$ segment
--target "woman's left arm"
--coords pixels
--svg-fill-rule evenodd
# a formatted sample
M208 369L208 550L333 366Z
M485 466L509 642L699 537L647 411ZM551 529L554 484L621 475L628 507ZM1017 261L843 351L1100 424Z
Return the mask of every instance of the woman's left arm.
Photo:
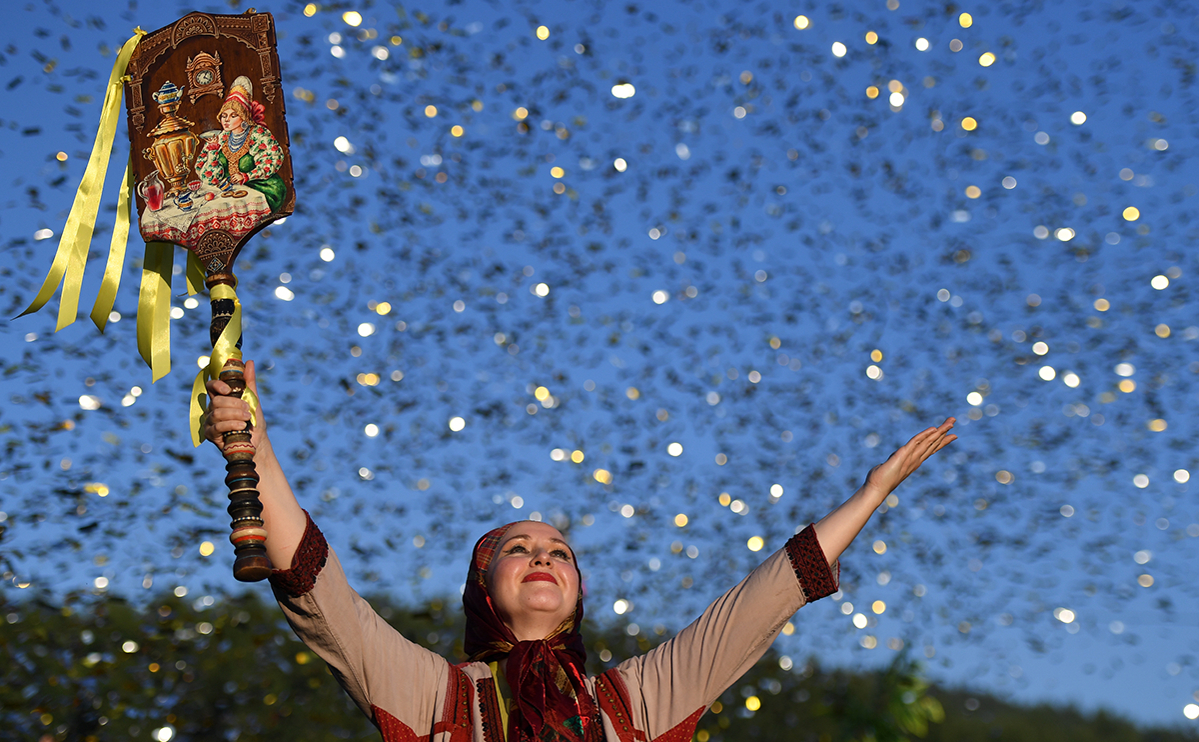
M926 460L958 437L951 432L956 420L950 416L938 427L931 427L919 433L897 450L883 463L871 469L864 484L845 502L815 524L816 535L830 566L834 563L859 533L874 512L894 489Z
M923 431L893 454L887 461L871 470L864 486L843 504L816 524L800 531L740 583L711 604L703 614L673 638L645 655L624 662L605 675L617 674L628 693L633 723L652 739L669 733L679 739L690 738L701 715L715 699L742 676L764 654L793 613L805 604L839 590L837 571L833 565L885 497L926 459L957 437L948 433L954 422L951 417L941 426Z

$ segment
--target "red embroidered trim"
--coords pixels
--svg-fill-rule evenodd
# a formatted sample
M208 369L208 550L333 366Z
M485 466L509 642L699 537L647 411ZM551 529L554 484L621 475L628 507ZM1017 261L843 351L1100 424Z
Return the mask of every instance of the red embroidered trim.
M814 524L809 526L788 540L785 547L793 568L805 594L807 603L828 596L838 590L839 576L839 563L836 574L830 569L824 552L817 539Z
M435 723L433 731L434 735L448 732L450 741L470 740L472 736L472 720L471 707L473 703L473 687L465 672L459 667L450 665L448 674L446 698L441 720Z
M374 713L374 721L381 733L383 742L418 742L430 739L430 736L420 737L408 726L377 706L371 706Z
M312 520L308 513L304 510L307 521L306 528L293 556L291 567L285 570L274 570L269 578L273 587L294 598L302 596L313 589L317 576L326 563L328 552L328 545L322 533Z
M632 718L629 694L626 685L614 667L597 677L595 682L597 701L601 710L610 720L621 742L644 742L647 738L644 732L635 728Z
M707 709L707 706L701 706L698 710L670 730L656 738L653 742L690 742L693 738L699 720Z
M488 677L476 681L476 691L478 695L481 714L483 738L484 742L505 742L505 735L494 678Z

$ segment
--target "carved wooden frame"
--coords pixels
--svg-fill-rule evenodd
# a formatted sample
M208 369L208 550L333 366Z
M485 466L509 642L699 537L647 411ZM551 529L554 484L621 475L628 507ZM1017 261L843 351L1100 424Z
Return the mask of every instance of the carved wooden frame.
M238 16L217 16L196 12L182 18L170 28L171 34L152 33L141 41L127 70L128 77L127 92L130 97L128 112L130 122L140 133L145 125L145 103L142 98L142 79L156 60L168 49L177 48L180 42L191 37L203 35L238 39L258 52L261 70L258 87L269 102L273 103L280 77L270 31L272 25L268 14L255 13Z

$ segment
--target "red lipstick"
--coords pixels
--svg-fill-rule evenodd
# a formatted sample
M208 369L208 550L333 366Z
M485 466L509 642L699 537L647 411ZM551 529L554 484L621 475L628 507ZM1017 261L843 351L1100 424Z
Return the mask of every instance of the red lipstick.
M545 581L557 583L557 581L552 574L545 572L533 572L526 576L522 581L522 583L534 581Z

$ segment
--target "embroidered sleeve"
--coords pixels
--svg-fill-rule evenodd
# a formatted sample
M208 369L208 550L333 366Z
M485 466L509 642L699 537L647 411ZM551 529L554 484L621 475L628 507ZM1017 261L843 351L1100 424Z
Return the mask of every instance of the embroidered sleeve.
M810 525L787 541L785 549L808 602L812 602L836 592L839 584L839 562L835 571L830 568L824 552L817 539L814 525Z
M322 533L312 520L306 510L307 523L303 536L293 556L290 568L285 570L274 570L269 579L272 585L293 598L304 595L313 589L317 576L325 565L328 554L328 545Z
M255 126L252 130L250 136L250 153L254 159L255 165L253 169L247 176L249 180L265 180L278 171L282 161L282 151L277 141L269 129L263 126Z
M216 187L224 174L218 160L218 148L209 149L206 144L201 146L195 165L196 174L206 183Z

